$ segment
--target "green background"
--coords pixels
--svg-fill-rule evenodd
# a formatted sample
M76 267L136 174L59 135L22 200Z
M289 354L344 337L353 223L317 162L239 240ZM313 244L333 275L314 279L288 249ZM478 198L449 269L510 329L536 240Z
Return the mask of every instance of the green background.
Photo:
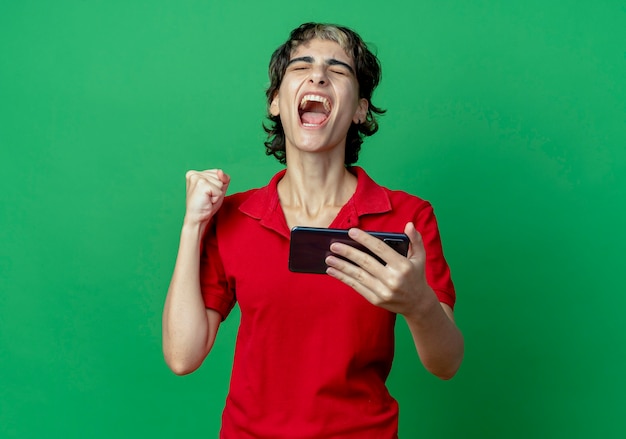
M0 7L0 438L216 437L228 384L238 313L225 323L213 352L198 371L187 377L175 377L163 362L160 343L160 315L175 257L184 208L185 170L221 167L232 175L232 192L263 185L280 166L264 154L262 128L267 62L272 51L285 40L290 30L304 21L338 22L352 27L377 48L385 77L373 101L388 110L377 135L366 141L360 162L380 184L418 194L434 203L458 293L456 316L466 338L466 358L457 376L447 383L430 376L418 362L405 323L399 319L397 355L389 385L401 406L400 435L404 438L623 438L626 431L626 338L624 286L626 156L626 4L622 1L369 1L263 2L255 1L2 1Z

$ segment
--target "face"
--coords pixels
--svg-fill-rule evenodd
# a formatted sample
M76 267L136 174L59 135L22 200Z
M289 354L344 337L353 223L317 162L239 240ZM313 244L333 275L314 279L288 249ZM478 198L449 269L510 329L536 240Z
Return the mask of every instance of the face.
M335 42L326 40L314 39L299 46L292 54L281 85L270 106L271 115L280 116L285 135L287 153L292 150L312 152L341 149L345 149L345 143L348 130L352 122L364 121L368 107L367 99L359 99L359 91L352 58Z

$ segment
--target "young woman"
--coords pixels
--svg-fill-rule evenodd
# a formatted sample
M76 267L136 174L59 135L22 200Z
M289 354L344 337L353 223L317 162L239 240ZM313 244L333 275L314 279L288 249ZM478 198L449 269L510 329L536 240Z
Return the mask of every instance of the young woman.
M379 186L355 165L363 138L377 131L376 115L383 112L372 104L372 94L380 79L380 64L356 33L342 26L307 23L292 31L289 40L275 51L270 62L270 86L267 91L269 119L267 151L287 166L264 187L226 196L230 177L220 169L187 172L187 203L178 256L163 312L163 345L166 362L176 374L187 374L197 369L210 351L222 321L237 302L242 311L230 387L223 415L221 438L360 438L384 439L397 437L398 407L385 386L394 354L394 325L398 313L406 319L422 364L435 375L447 380L455 374L463 358L463 337L452 319L455 294L431 205L418 197ZM351 237L378 255L385 263L350 246L336 242L329 250L355 263L331 255L327 259L327 275L293 273L288 270L290 229L297 225L348 229ZM362 230L405 232L410 238L409 254L405 257Z

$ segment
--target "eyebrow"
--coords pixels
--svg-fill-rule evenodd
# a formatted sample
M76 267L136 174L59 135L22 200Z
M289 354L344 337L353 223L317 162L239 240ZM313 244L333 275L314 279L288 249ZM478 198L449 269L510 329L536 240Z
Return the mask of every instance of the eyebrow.
M345 67L348 70L354 75L355 74L354 70L350 65L346 63L333 58L326 60L326 64L329 66L333 66L337 65ZM309 56L304 56L302 57L294 58L289 61L288 66L294 63L299 62L303 62L311 64L314 62L314 58Z

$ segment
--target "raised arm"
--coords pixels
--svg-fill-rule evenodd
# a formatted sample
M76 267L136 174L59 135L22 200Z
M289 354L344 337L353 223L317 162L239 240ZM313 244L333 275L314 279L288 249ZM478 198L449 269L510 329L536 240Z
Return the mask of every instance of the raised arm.
M206 171L189 171L186 176L187 189L186 212L181 233L179 248L174 270L165 302L162 323L162 341L165 361L173 372L180 375L191 373L200 366L212 347L222 318L220 314L213 310L205 308L200 289L200 275L199 271L201 242L211 219L221 206L231 178L221 170L208 170Z

